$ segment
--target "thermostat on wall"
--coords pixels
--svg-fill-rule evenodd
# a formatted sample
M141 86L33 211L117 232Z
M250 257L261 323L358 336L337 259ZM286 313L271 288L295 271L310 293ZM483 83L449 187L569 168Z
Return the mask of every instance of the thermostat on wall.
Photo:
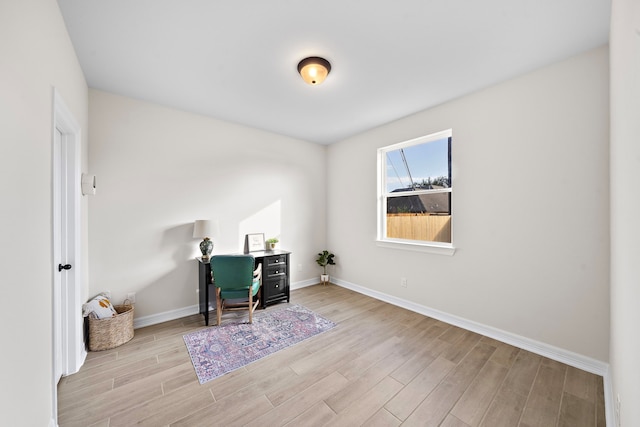
M81 189L83 195L96 195L96 179L95 175L82 174L81 179Z

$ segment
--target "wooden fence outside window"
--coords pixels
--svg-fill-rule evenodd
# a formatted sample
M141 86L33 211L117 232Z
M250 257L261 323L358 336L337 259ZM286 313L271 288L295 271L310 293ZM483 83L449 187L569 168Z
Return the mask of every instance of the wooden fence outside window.
M387 238L393 238L451 243L451 215L439 215L406 213L397 213L395 214L387 214Z

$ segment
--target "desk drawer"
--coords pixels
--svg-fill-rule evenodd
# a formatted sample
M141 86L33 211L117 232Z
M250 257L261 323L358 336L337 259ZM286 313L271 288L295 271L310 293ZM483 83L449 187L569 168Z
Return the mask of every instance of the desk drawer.
M268 280L275 279L286 276L287 272L287 268L286 264L281 264L283 265L273 265L266 269L263 273L263 275L264 279Z
M284 266L286 265L286 255L277 255L273 256L269 256L264 258L264 268L267 269L272 267L281 265Z
M287 282L285 277L281 278L283 279L277 280L271 280L263 282L262 286L265 288L264 290L267 301L280 296L285 295L286 291Z

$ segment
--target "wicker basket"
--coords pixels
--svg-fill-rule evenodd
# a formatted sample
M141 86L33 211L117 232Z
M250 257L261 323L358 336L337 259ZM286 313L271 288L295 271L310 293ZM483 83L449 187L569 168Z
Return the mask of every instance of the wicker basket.
M89 350L94 351L99 351L114 348L123 344L131 340L134 336L133 323L134 307L131 305L113 305L118 313L115 317L100 319L89 317Z

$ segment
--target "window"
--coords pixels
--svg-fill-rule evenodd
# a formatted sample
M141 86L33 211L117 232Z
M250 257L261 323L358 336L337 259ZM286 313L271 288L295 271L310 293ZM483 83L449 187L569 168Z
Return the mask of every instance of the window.
M378 205L378 241L383 243L452 248L451 207L452 182L451 175L451 150L452 130L441 132L378 149L379 172Z

